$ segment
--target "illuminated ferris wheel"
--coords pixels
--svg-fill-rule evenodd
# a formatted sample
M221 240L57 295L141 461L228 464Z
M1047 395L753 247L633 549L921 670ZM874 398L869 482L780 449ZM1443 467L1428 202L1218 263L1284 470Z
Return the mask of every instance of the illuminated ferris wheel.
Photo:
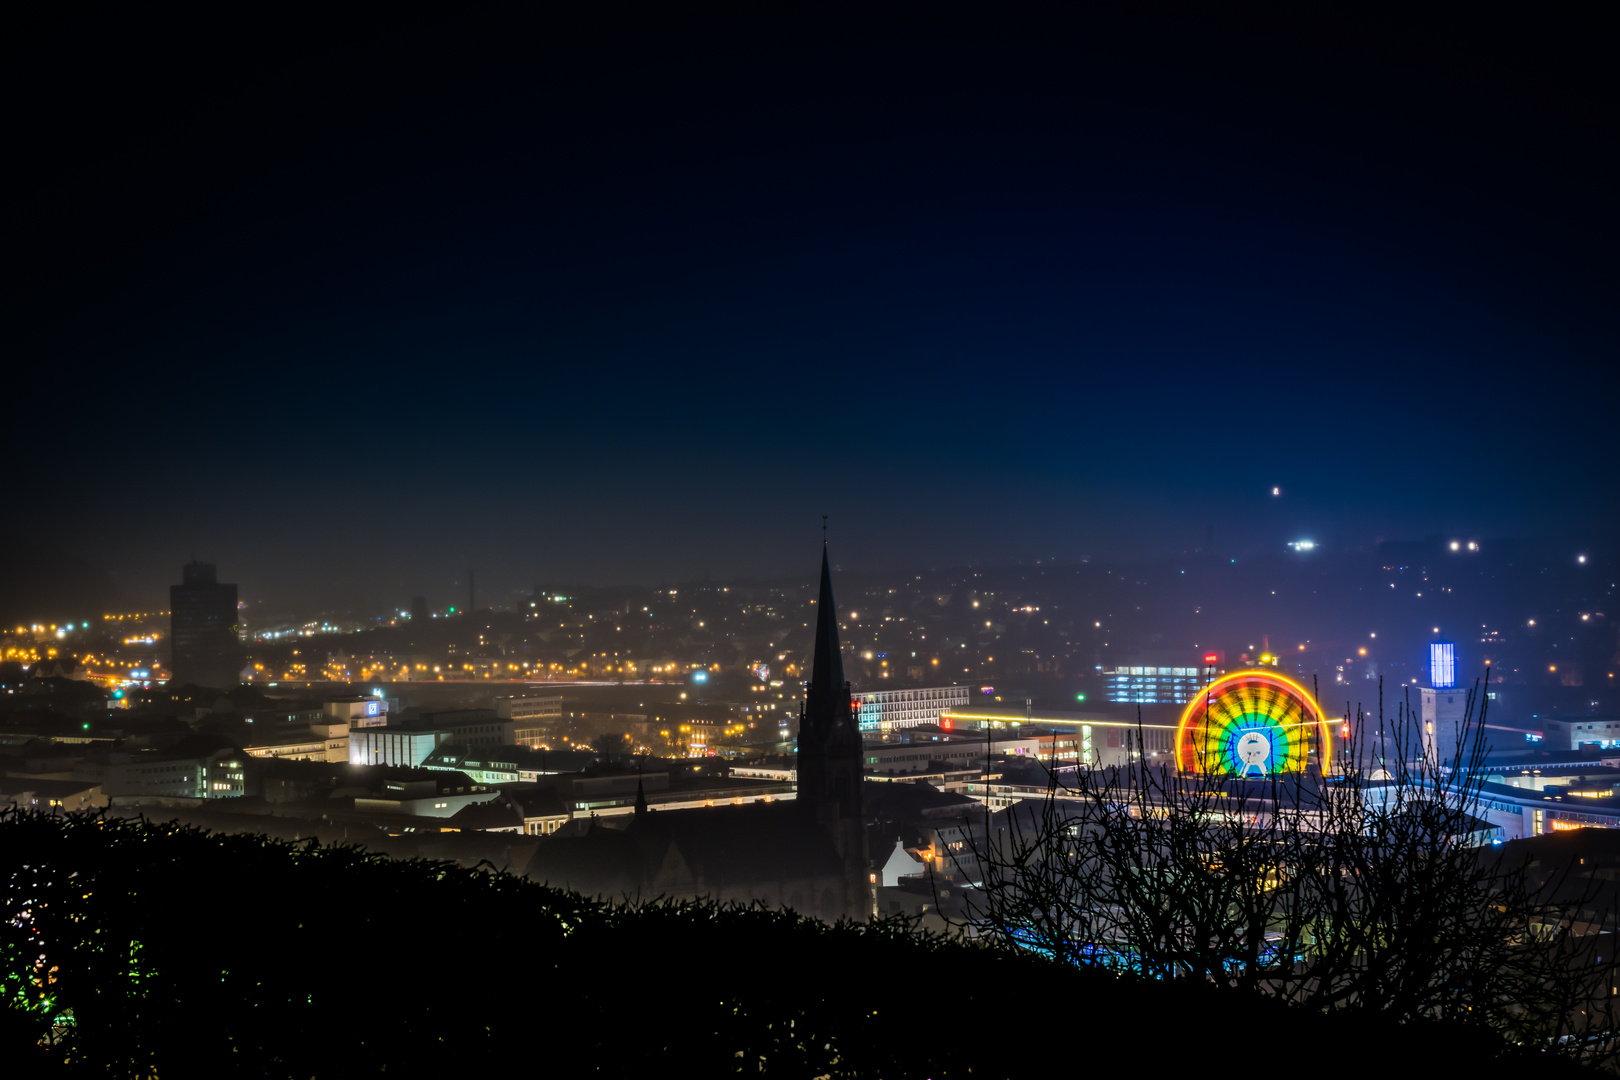
M1225 675L1211 683L1186 707L1177 730L1175 748L1177 769L1181 771L1240 777L1257 777L1302 772L1311 762L1326 767L1330 757L1330 733L1319 704L1301 684L1273 672L1246 670Z

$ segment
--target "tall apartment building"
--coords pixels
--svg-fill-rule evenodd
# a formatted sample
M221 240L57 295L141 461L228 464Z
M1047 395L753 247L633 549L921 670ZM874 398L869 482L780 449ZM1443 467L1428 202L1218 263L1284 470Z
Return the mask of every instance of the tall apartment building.
M969 688L961 685L929 688L862 692L853 695L858 711L858 725L862 732L886 731L926 724L938 724L942 710L965 706L969 700Z
M195 561L183 567L183 583L171 586L171 682L176 685L191 683L213 688L235 687L241 680L242 652L238 635L238 593L236 585L218 582L215 565Z

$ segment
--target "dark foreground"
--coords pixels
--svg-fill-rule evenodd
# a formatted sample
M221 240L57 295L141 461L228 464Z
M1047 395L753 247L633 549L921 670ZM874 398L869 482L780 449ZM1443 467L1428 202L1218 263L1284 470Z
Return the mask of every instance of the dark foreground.
M1369 1014L1313 1015L1268 1001L1061 967L1034 957L919 935L904 923L829 926L780 912L698 904L613 908L506 875L249 836L210 834L173 825L0 813L0 977L7 1007L0 1011L0 1057L9 1076L300 1077L515 1075L882 1077L1023 1077L1102 1069L1193 1070L1200 1076L1244 1075L1281 1066L1332 1078L1443 1063L1446 1069L1535 1067L1542 1076L1585 1072L1557 1059L1504 1047L1484 1030L1394 1023Z

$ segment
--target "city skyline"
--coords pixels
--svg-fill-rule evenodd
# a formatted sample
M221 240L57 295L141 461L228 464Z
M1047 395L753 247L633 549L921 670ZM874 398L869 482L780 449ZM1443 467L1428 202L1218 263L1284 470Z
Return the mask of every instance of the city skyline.
M939 1020L1028 997L1111 1034L1190 1015L1232 1041L1136 1039L1161 1071L1254 1071L1247 1044L1332 1077L1442 1058L1461 1073L1613 1071L1620 1048L1620 477L1614 465L1617 145L1610 37L1586 10L1105 3L1066 6L544 5L504 10L24 9L5 35L8 287L0 291L11 499L0 544L0 954L8 1064L20 1074L455 1075L1038 1076L1069 1064L1070 1046L1008 1026L966 1037ZM387 973L412 962L475 959L484 993L380 990L336 957Z

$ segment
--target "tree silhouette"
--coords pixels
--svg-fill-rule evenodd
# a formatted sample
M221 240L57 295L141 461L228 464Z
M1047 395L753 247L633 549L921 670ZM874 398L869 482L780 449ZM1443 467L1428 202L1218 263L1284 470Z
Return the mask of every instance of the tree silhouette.
M1484 695L1477 686L1444 756L1404 702L1388 723L1383 711L1344 717L1350 736L1337 775L1302 773L1247 780L1201 772L1183 773L1139 759L1117 768L1052 769L1046 799L1007 811L960 857L983 887L970 893L969 932L1073 963L1204 985L1250 998L1270 997L1317 1012L1383 1013L1403 1021L1438 1020L1490 1031L1517 1044L1550 1046L1581 1060L1611 1062L1617 1054L1616 963L1596 928L1575 918L1593 894L1566 888L1567 874L1532 878L1528 859L1477 841L1484 822L1475 817L1485 770Z

